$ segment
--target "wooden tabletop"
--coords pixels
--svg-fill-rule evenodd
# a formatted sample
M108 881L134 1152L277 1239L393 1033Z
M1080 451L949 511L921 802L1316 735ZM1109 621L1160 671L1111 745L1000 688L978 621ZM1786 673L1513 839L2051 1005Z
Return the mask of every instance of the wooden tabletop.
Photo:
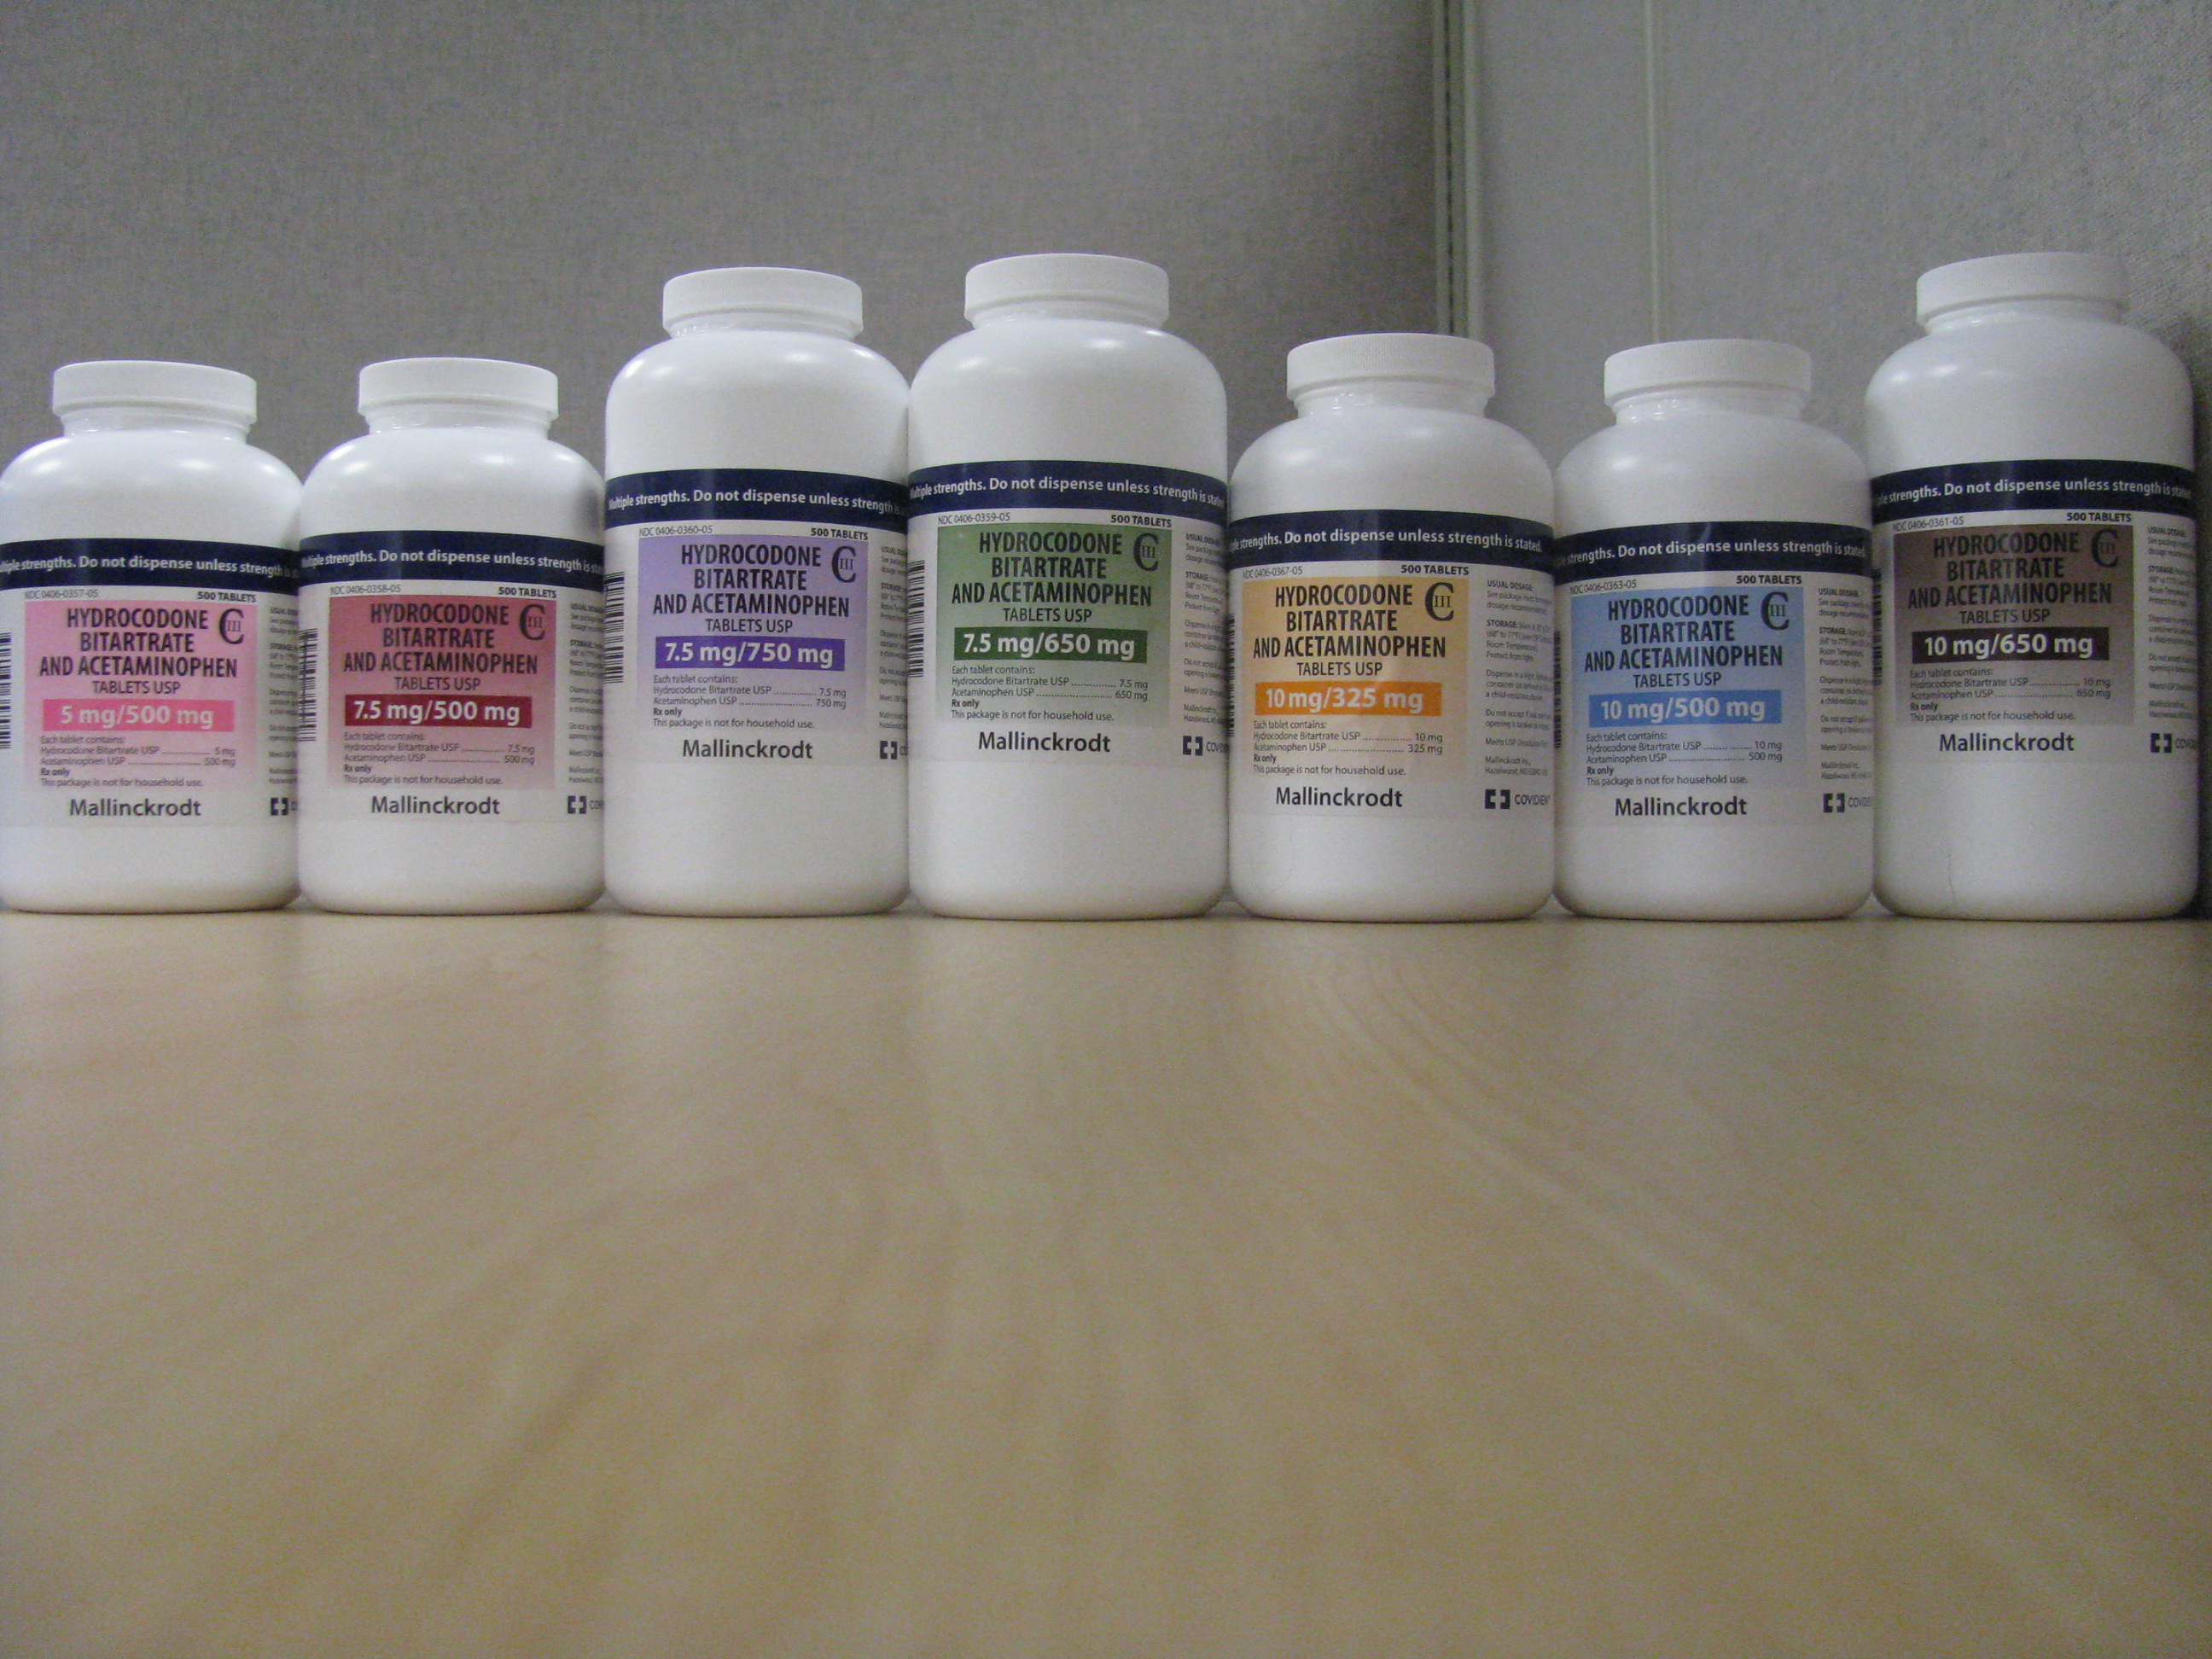
M2191 1656L2212 1653L2212 923L2027 927L1898 921L1729 927L1575 921L1401 928L1267 923L998 924L918 917L726 923L623 916L389 921L293 913L200 918L0 917L0 1039L4 1039L5 1640L10 1656Z

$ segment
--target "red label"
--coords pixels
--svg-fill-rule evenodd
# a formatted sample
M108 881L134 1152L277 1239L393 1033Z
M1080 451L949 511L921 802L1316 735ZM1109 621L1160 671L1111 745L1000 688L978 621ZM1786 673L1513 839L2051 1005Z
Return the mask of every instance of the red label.
M343 699L343 724L350 727L494 727L511 730L532 727L532 699L526 696L433 697L349 694Z
M362 787L553 787L557 772L561 607L556 600L492 592L420 591L331 598L323 642L332 716L329 763L333 781ZM555 730L539 729L540 711L554 720Z

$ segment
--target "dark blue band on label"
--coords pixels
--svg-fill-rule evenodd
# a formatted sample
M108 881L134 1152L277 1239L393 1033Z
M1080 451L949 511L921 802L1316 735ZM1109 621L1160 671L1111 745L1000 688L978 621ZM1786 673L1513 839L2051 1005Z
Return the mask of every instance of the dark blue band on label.
M1795 521L1708 521L1634 526L1561 537L1556 544L1554 576L1562 586L1603 578L1683 573L1781 571L1859 576L1870 574L1869 532L1856 526Z
M2196 477L2189 470L2152 463L2069 459L2022 459L1912 469L1884 474L1872 480L1874 520L1878 526L1901 519L1967 513L2071 508L2162 514L2195 519Z
M908 487L914 516L988 507L1055 507L1139 512L1158 516L1177 516L1220 526L1226 522L1227 491L1223 481L1194 472L1140 465L1055 460L1008 460L928 468L914 473Z
M303 586L346 581L388 580L454 580L564 586L597 592L602 586L603 551L597 544L561 538L489 532L434 531L392 531L338 533L305 538L300 553L300 580Z
M228 543L144 538L103 538L32 540L0 544L0 590L85 586L216 588L289 594L297 592L296 556L288 550Z
M907 514L906 489L898 483L857 476L823 472L760 469L714 469L630 474L608 480L605 526L719 520L739 520L828 524L888 532L903 531Z
M1386 509L1358 509L1258 515L1233 521L1230 526L1226 562L1231 570L1276 563L1364 561L1424 562L1494 565L1548 572L1552 567L1551 528L1540 522L1492 514Z

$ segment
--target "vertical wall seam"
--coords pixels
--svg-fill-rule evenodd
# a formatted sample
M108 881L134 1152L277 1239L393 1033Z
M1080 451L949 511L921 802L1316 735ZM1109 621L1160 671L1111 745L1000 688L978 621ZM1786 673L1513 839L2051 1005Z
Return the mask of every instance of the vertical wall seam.
M1480 106L1479 0L1437 0L1432 9L1435 40L1437 131L1435 135L1437 250L1437 314L1441 331L1480 338L1483 325L1480 160L1477 125Z
M1662 137L1660 0L1643 0L1646 239L1647 247L1647 278L1650 338L1655 342L1672 338L1673 330Z

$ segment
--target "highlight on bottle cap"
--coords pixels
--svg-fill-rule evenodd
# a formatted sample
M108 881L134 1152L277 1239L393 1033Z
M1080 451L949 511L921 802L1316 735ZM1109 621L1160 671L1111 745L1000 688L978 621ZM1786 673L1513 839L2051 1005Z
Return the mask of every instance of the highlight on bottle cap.
M1754 339L1720 338L1663 342L1622 350L1607 356L1603 368L1603 396L1608 404L1640 394L1678 387L1722 386L1783 391L1807 397L1812 388L1811 357L1800 348L1778 342Z
M972 322L983 312L1006 304L1047 301L1092 303L1138 316L1149 327L1164 323L1169 313L1170 283L1167 273L1157 265L1133 258L1099 254L1057 252L1010 256L977 264L966 274L964 313Z
M2066 252L2038 252L1984 257L1948 264L1927 271L1917 280L1917 313L1923 323L1941 312L1963 306L2014 300L2064 299L2124 305L2128 296L2125 270L2119 259L2103 254Z
M52 411L58 416L101 405L127 404L208 416L251 425L258 412L256 382L243 373L212 366L151 360L99 360L67 364L57 368L52 378Z
M382 361L365 366L359 374L357 408L365 416L398 404L427 401L465 403L518 410L550 420L558 410L558 382L552 372L534 366L501 360L463 357L416 357Z
M1426 380L1467 389L1486 397L1495 390L1494 354L1486 343L1462 336L1407 332L1346 335L1310 342L1293 348L1286 357L1286 386L1291 399L1334 385L1368 380Z
M663 286L663 326L673 333L681 324L717 315L742 314L787 320L803 326L829 329L849 338L859 332L862 320L862 291L858 283L839 275L798 268L739 266L696 270L672 278Z

